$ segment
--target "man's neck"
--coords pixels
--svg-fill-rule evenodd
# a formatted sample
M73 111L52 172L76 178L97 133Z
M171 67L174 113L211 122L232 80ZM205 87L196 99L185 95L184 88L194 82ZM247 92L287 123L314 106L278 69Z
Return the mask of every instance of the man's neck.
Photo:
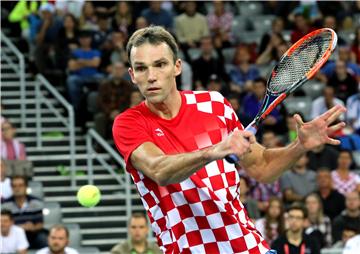
M355 218L360 216L360 211L359 209L355 210L351 210L347 209L346 212L347 215L352 218Z
M329 188L325 187L327 188L320 188L319 190L320 196L324 198L328 197L331 193L331 190L333 189Z
M146 241L136 242L132 241L133 248L137 251L135 252L141 253L145 252L145 251L147 247L147 243Z
M51 250L50 251L50 247L49 249L51 254L65 254L65 247L64 249L57 252L55 252Z
M294 172L298 174L305 174L306 170L306 168L302 168L300 169L294 169Z
M299 246L301 244L302 240L302 230L296 231L298 232L290 231L291 230L287 231L286 235L287 235L288 242L292 244L292 245Z
M22 196L20 197L15 197L15 203L16 203L18 207L22 208L24 204L26 201L26 196Z
M150 110L161 118L169 120L173 118L179 113L181 106L182 102L181 95L179 91L176 91L176 92L175 96L173 96L169 95L167 99L168 101L165 101L161 103L156 104L150 103L146 100L146 104Z

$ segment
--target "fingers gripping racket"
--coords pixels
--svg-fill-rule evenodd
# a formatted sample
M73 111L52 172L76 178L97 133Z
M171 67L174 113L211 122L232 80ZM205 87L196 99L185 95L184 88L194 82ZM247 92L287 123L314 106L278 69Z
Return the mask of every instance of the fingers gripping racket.
M254 120L244 129L256 134L260 124L275 107L285 99L288 95L292 93L315 75L315 74L326 62L335 48L337 43L337 35L332 29L326 28L322 28L314 31L304 36L294 44L287 50L273 69L269 78L268 77L266 93L261 107ZM239 161L239 159L234 153L225 157L226 160L231 163L235 163Z

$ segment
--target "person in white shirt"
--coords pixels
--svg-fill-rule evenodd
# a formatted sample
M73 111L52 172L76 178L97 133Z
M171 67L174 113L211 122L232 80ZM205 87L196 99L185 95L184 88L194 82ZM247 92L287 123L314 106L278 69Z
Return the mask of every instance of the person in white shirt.
M12 193L11 182L10 178L6 176L6 165L3 160L0 160L0 199L3 200L4 200L12 196Z
M27 254L27 250L29 246L25 233L24 229L18 226L14 225L11 211L4 209L1 212L1 224L0 249L0 253L8 253Z
M72 248L68 247L69 241L69 233L68 229L64 226L59 224L55 224L57 225L52 226L49 232L48 239L48 247L43 248L37 251L36 254L79 254L78 251Z
M347 241L343 250L342 254L355 254L359 253L360 245L360 234L357 234L357 235L351 238Z
M317 98L312 102L311 115L311 119L313 119L327 111L329 109L333 107L338 104L344 106L344 102L341 100L335 97L335 93L334 88L330 86L326 86L323 91L323 96L321 96ZM339 118L340 120L344 120L344 115L342 114Z
M359 87L359 91L358 93L351 96L347 99L347 111L346 115L348 124L348 126L352 128L354 132L358 133L360 136L360 85Z

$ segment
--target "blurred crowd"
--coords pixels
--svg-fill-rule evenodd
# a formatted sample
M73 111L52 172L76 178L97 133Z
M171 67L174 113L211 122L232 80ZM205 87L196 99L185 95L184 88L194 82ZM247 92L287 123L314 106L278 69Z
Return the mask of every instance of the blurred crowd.
M260 107L266 88L266 78L273 65L291 45L308 32L323 27L333 28L338 34L338 47L328 62L309 85L318 84L322 91L316 96L307 90L299 90L293 97L310 103L308 113L290 109L282 105L278 106L263 123L258 138L263 145L270 148L284 146L296 138L296 124L292 115L299 112L306 120L311 120L337 104L345 105L348 111L337 120L347 122L347 127L331 135L342 140L341 147L322 146L302 157L292 168L272 184L263 184L256 182L244 175L241 179L241 198L257 228L273 247L281 249L290 236L284 232L299 230L316 241L314 248L344 247L347 240L360 232L360 163L354 156L360 145L360 1L347 2L341 1L324 2L320 1L212 2L164 1L151 2L143 1L126 2L94 1L19 1L2 3L2 11L7 13L7 22L13 34L23 39L20 46L27 55L32 67L29 71L43 74L55 87L62 87L64 95L75 109L77 124L85 129L85 121L94 121L96 131L106 139L111 139L111 127L115 116L132 106L139 104L143 99L127 72L129 66L126 44L134 30L151 25L162 25L175 36L180 48L179 56L182 60L182 73L176 81L180 90L213 90L221 92L230 102L244 126L252 120ZM16 217L18 208L10 203L15 202L20 182L26 185L26 181L18 177L19 173L32 177L30 172L5 173L2 165L1 185L6 187L1 195L3 205L13 212L14 222L23 228L30 243L42 248L47 244L39 221L35 219L29 224ZM1 159L7 161L26 160L26 147L16 139L15 129L7 119L2 119ZM31 235L34 230L40 235L34 240ZM7 175L13 175L11 182ZM22 197L29 202L37 202Z

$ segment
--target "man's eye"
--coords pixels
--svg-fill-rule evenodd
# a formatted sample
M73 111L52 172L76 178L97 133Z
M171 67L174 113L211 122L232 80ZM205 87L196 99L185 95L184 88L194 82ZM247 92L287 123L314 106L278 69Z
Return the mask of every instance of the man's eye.
M137 66L139 67L135 67L135 70L139 72L141 72L145 71L145 67L141 66Z

